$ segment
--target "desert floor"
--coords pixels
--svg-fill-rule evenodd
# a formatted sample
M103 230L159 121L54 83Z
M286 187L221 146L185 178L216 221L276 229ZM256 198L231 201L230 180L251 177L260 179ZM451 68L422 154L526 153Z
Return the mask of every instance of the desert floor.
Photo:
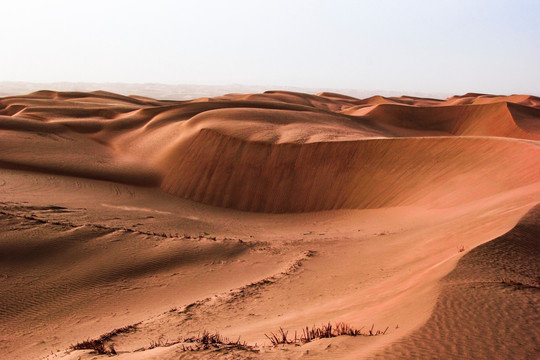
M540 355L540 206L540 98L524 95L502 96L468 94L443 100L406 97L372 97L363 100L326 92L316 95L279 91L256 94L232 94L186 101L171 101L101 92L67 92L41 91L27 95L0 98L0 357L4 359L99 359L114 355L120 359L292 359L303 358L354 359L533 359ZM305 329L342 322L362 331L360 336L347 335L296 342ZM221 343L205 345L200 340L205 331L220 335ZM72 346L85 341L102 345L105 354ZM290 343L273 346L269 338L283 329Z

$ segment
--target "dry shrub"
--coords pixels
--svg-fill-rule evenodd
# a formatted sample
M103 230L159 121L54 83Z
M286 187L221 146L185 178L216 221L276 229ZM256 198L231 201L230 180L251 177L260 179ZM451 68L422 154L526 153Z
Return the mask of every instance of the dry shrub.
M229 338L223 336L218 333L211 333L205 330L200 336L184 339L183 343L192 343L195 345L182 345L183 351L190 351L207 350L212 348L217 349L226 347L229 348L234 348L244 350L254 350L244 342L240 342L240 337L234 341L229 340Z
M136 330L136 325L131 325L125 327L119 328L112 331L103 335L97 339L89 339L71 346L70 348L73 350L94 350L97 354L116 355L117 353L113 344L109 345L107 349L105 343L111 340L115 336L119 334L132 332Z
M274 346L282 344L288 344L307 343L319 338L331 338L339 336L374 336L386 334L388 327L383 331L378 330L374 332L374 324L368 332L362 332L363 328L357 329L345 323L340 322L333 325L330 323L318 327L314 326L312 328L306 327L302 330L302 333L299 337L296 331L293 338L288 338L288 332L280 328L277 334L271 332L270 335L264 334L271 342Z

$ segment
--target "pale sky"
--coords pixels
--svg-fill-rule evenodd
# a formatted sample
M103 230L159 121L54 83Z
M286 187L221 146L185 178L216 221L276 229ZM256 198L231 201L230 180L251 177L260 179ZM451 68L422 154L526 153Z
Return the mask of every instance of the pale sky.
M57 82L110 82L223 85L232 84L382 90L453 93L478 92L503 94L522 93L540 95L540 0L529 0L376 1L330 0L319 1L241 0L192 1L56 0L3 0L0 9L0 81Z

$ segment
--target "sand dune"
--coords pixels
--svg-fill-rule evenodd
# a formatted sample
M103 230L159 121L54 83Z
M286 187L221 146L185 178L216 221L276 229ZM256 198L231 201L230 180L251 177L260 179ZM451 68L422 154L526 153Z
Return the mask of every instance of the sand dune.
M252 211L281 212L298 212L349 208L374 208L405 205L424 205L449 206L495 194L503 190L534 183L540 180L536 164L540 149L531 144L516 144L511 140L447 138L374 139L357 142L322 142L299 145L285 144L274 146L245 142L210 131L199 132L193 140L182 145L167 157L167 165L178 159L178 163L171 166L164 177L162 188L168 192L189 199L213 205ZM500 172L501 165L511 172L512 176ZM466 187L459 177L466 177L471 184Z
M347 358L431 358L443 353L451 357L487 358L530 357L538 345L532 336L517 338L528 325L537 334L537 315L534 276L536 209L505 235L540 199L540 99L525 95L500 96L471 93L442 100L407 96L359 99L330 92L315 95L273 90L258 94L230 94L184 101L157 100L141 96L125 96L103 91L87 92L40 91L25 95L0 98L0 355L10 359L61 358L94 358L89 350L70 350L69 345L136 323L132 331L112 335L105 345L114 344L121 358L293 358L312 357ZM298 346L272 347L265 335L282 327L292 332L330 321L344 321L358 328L372 325L388 330L384 336L322 339ZM248 349L219 347L211 351L183 352L183 340L207 329L247 341ZM501 346L486 338L502 336L495 330L514 325ZM505 309L496 322L490 321L491 308ZM498 277L513 279L509 284L495 283ZM478 337L479 326L492 329ZM508 255L505 265L494 261ZM528 251L528 258L513 255Z
M105 92L88 93L40 91L27 96L3 98L2 128L10 131L11 142L5 142L0 161L9 166L136 184L161 184L162 189L175 195L213 205L252 211L281 212L298 212L347 208L363 208L417 204L426 204L426 198L441 198L440 189L455 203L474 195L487 196L513 185L517 187L538 181L536 167L537 146L516 139L539 140L537 108L502 101L494 96L491 103L473 105L435 106L399 104L399 101L384 102L382 97L360 100L333 94L310 95L279 91L176 103L137 99ZM470 187L455 179L466 176L468 168L472 171ZM359 104L377 105L357 116ZM82 168L84 154L78 155L77 149L91 154ZM514 96L507 99L524 103L524 97ZM502 165L510 171L502 175L498 169ZM494 137L510 138L515 140L499 140ZM45 158L33 157L36 151ZM61 134L63 140L53 139ZM452 205L443 201L439 205ZM64 151L69 157L60 156Z

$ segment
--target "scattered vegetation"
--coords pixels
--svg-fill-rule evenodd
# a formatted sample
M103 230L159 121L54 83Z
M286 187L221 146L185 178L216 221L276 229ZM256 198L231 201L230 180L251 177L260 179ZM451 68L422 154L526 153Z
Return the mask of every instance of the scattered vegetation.
M113 344L106 348L104 342L98 339L94 340L87 340L71 346L71 349L76 350L93 350L95 353L100 354L109 355L113 355L117 354Z
M388 327L383 331L378 330L374 331L374 324L368 331L362 332L363 328L357 329L352 327L348 324L340 322L333 325L330 323L318 327L314 326L311 328L307 327L303 329L301 334L295 331L294 336L289 337L289 332L280 328L276 334L272 333L264 335L269 339L273 346L289 344L301 345L322 338L331 338L341 336L375 336L387 334ZM159 337L157 341L151 341L149 347L144 347L134 351L144 351L159 347L165 347L180 344L183 351L197 351L227 349L242 350L254 352L258 352L257 345L253 346L249 345L240 339L232 340L217 333L211 333L205 330L200 335L171 342L163 337ZM115 330L102 336L98 339L85 341L71 346L71 350L93 350L95 353L105 355L117 355L114 344L106 345L113 337L119 334L135 331L137 325L133 325Z
M310 329L309 327L305 327L300 335L295 331L294 338L288 336L289 332L284 330L281 327L277 334L271 332L270 335L264 334L271 342L275 346L283 344L301 344L310 342L316 339L325 338L329 338L341 336L374 336L386 334L388 327L383 331L378 330L374 332L374 324L368 332L362 332L363 328L357 329L352 327L348 324L340 322L333 325L330 323L318 327L314 326Z

